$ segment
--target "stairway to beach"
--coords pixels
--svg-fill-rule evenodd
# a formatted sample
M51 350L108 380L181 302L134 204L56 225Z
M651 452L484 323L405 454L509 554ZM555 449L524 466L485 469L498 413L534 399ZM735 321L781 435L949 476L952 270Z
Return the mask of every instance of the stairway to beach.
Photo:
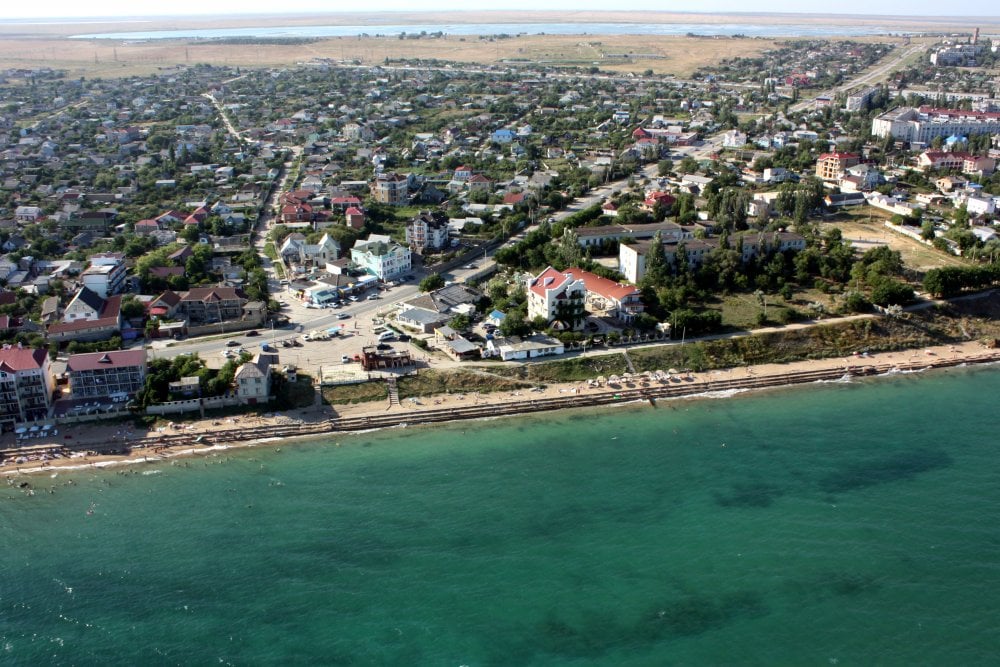
M400 405L399 400L397 383L394 375L387 378L389 402L390 407L398 406Z

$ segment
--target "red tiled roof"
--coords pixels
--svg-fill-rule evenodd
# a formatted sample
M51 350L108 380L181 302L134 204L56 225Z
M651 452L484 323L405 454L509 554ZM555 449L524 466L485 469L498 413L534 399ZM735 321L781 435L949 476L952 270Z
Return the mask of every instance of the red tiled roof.
M621 284L586 271L576 268L569 268L564 273L568 276L576 280L583 280L585 287L588 292L594 293L612 299L619 301L629 296L637 295L641 292L634 286Z
M146 362L146 352L142 349L135 350L124 350L78 354L69 356L66 367L68 372L74 372L107 368L138 366L144 366Z
M352 216L363 215L361 211L356 207L352 206L346 209L345 215Z
M42 349L17 348L0 349L0 371L12 372L41 369L44 363L48 352Z
M567 282L569 278L552 267L548 267L532 281L529 289L540 296L544 297L547 290L562 286Z
M118 325L118 318L117 316L88 320L78 320L66 323L56 323L48 326L48 334L54 334L78 331L89 329L103 329L108 328L113 329L117 329Z

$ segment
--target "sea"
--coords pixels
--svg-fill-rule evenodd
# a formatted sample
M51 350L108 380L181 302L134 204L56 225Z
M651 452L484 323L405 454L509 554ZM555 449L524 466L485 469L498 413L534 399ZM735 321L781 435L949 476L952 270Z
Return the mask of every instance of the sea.
M109 39L139 41L162 39L280 38L319 38L369 36L396 36L401 34L442 33L455 36L494 35L674 35L695 34L705 36L787 37L814 37L879 35L898 34L900 29L887 26L863 25L753 23L660 23L650 22L636 23L568 22L564 23L470 23L273 26L234 28L147 30L78 34L70 37L76 39Z
M1000 461L995 420L1000 369L977 367L688 400L353 434L122 469L58 472L29 478L33 491L0 485L0 665L546 665L995 665L1000 654Z

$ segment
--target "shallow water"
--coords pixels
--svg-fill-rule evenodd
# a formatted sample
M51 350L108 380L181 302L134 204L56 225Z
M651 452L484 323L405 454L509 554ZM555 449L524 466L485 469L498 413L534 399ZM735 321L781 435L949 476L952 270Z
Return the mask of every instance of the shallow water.
M641 406L345 436L334 441L237 452L138 469L151 475L101 471L32 478L33 498L10 488L1 500L0 663L13 664L305 663L394 665L907 664L994 664L1000 644L996 627L1000 502L996 440L990 424L1000 371L981 368L776 391L720 400L661 402L657 409Z

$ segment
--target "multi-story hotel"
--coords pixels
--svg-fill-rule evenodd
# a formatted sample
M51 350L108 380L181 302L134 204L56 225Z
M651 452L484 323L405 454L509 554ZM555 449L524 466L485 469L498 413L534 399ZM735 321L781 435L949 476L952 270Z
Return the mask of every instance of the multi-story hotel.
M0 350L0 424L5 429L10 428L17 423L47 418L51 404L54 385L47 351L43 349L9 348Z
M70 355L66 367L69 378L70 389L73 398L106 397L131 397L144 386L147 366L145 350L138 350L123 350Z

